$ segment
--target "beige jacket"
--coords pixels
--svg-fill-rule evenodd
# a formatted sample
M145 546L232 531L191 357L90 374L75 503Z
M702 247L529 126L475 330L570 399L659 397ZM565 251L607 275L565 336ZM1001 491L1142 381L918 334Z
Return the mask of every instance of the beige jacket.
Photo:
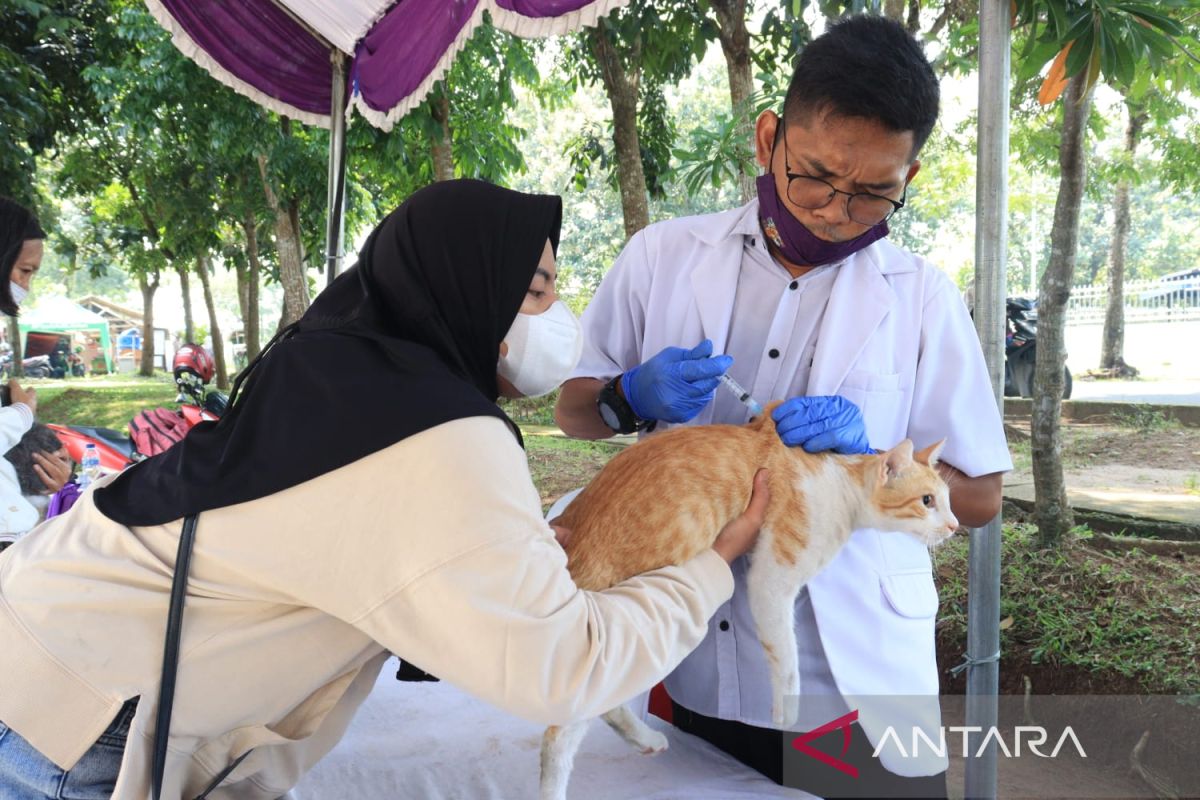
M565 556L544 521L523 452L498 418L469 418L430 429L333 472L265 498L200 514L191 569L164 797L194 797L233 759L253 749L212 798L277 798L336 743L371 687L388 651L516 715L548 724L595 716L642 692L669 672L704 636L707 620L732 593L732 574L717 553L708 551L682 566L660 569L598 593L578 591L565 569ZM181 523L127 529L98 513L89 491L68 514L48 521L0 557L0 718L63 768L70 768L103 731L127 697L141 696L114 798L142 800L148 796L153 727L171 575Z

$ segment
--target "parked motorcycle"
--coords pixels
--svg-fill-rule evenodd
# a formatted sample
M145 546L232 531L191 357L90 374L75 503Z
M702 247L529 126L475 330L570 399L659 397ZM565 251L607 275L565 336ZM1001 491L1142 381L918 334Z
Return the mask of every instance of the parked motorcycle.
M1006 351L1004 394L1009 397L1032 397L1036 356L1037 322L1036 300L1025 298L1011 297L1006 300ZM1064 383L1063 400L1071 397L1073 382L1070 370L1064 364Z
M23 375L30 378L47 378L52 376L53 369L48 355L40 355L22 359ZM12 357L11 352L0 356L0 378L7 380L12 374Z

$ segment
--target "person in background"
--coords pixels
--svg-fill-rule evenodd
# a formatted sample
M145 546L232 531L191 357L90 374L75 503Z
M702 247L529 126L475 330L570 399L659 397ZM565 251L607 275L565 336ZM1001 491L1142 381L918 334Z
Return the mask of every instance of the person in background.
M0 313L9 317L18 315L20 305L28 295L43 258L45 234L33 213L10 198L0 197ZM9 461L0 459L0 550L9 545L37 524L40 514L23 491L16 472ZM36 389L21 387L15 380L8 383L10 399L0 410L0 452L6 453L18 444L34 424L37 404ZM69 458L64 462L58 453L38 451L31 454L33 471L44 484L48 494L56 493L69 479L71 471Z
M567 434L590 439L678 424L745 423L749 412L729 393L714 394L718 376L727 373L761 402L784 401L771 413L783 443L810 452L863 453L911 438L919 448L947 439L939 469L949 485L953 513L968 526L982 526L1000 510L1002 474L1012 466L976 332L953 284L935 265L888 242L888 220L907 203L907 188L920 169L919 152L938 119L938 79L917 42L898 24L879 16L859 14L835 23L801 52L782 109L762 112L756 123L757 199L721 214L666 220L632 236L583 315L585 350L579 366L560 394L555 418ZM711 622L707 638L665 682L678 726L711 742L780 783L785 765L797 767L787 784L823 796L946 796L945 759L908 759L891 747L874 754L888 723L937 733L939 675L933 639L938 599L927 548L911 537L862 528L798 596L795 611L803 731L862 708L854 698L914 697L895 713L862 713L853 727L851 760L862 773L855 780L811 758L785 759L789 740L774 726L766 655L755 633L745 587L745 562L734 565L738 589Z
M73 470L73 464L67 451L52 429L45 425L36 422L18 443L4 454L4 460L13 466L22 496L38 511L40 521L46 517L53 497L69 483ZM0 549L4 546L5 534L0 533Z

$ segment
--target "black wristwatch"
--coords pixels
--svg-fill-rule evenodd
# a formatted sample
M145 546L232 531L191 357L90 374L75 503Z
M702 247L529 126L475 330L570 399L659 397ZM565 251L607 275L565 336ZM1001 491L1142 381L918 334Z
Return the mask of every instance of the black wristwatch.
M655 424L654 420L646 420L639 418L627 401L618 391L617 387L622 376L618 375L603 386L598 394L596 401L598 411L604 423L616 433L627 434L643 430L652 430Z

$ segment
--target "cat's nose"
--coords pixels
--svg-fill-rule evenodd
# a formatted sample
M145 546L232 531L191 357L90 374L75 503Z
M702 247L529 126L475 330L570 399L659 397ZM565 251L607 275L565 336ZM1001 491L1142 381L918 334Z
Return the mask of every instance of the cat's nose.
M959 527L959 523L956 517L952 514L947 514L946 523L946 527L950 535L957 531Z

